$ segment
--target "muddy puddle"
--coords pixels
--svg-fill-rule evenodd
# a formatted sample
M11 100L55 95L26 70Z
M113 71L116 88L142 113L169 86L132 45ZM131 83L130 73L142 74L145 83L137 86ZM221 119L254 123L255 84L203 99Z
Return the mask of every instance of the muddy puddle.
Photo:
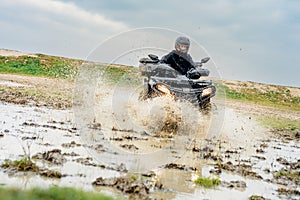
M44 172L19 171L1 167L0 172L0 185L15 186L22 188L58 186L69 186L107 193L116 196L125 196L129 198L148 199L248 199L254 195L269 199L299 199L299 178L290 177L286 178L274 175L285 171L299 172L298 160L300 153L300 145L298 140L288 140L272 137L271 132L257 123L252 117L214 102L215 106L210 115L204 115L183 102L178 103L168 99L158 99L140 102L136 101L138 92L121 89L117 93L108 91L96 91L92 93L93 99L89 102L74 102L75 106L81 105L73 110L57 110L39 107L1 103L0 134L0 163L5 163L7 159L14 160L28 156ZM194 180L202 176L220 178L220 184L214 188L208 189L195 184ZM52 171L61 173L59 177L52 176ZM82 117L78 119L79 109Z
M73 119L73 115L70 111L60 110L52 110L45 108L28 107L11 104L1 103L1 128L0 132L4 134L0 139L0 159L2 164L6 159L15 160L19 159L26 155L32 157L32 161L36 163L41 168L45 168L57 171L62 174L62 178L49 178L30 173L16 173L3 169L0 171L1 177L0 183L4 185L17 186L23 188L54 185L63 186L73 186L82 188L91 189L91 182L96 176L109 177L120 175L119 169L106 169L102 166L98 165L90 156L87 152L88 146L82 144L81 140L77 132Z

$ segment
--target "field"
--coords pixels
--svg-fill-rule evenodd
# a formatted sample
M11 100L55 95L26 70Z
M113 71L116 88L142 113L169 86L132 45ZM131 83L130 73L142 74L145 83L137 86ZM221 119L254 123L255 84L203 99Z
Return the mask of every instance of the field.
M141 88L142 79L136 67L103 64L39 54L24 54L17 52L3 50L0 59L0 95L2 111L0 133L0 194L8 199L36 199L57 197L57 199L75 199L71 194L87 199L125 198L134 199L197 199L291 199L298 199L300 194L299 182L300 128L300 88L239 81L214 80L218 93L212 101L212 112L205 116L184 102L175 102L171 99L162 98L141 102L137 97Z

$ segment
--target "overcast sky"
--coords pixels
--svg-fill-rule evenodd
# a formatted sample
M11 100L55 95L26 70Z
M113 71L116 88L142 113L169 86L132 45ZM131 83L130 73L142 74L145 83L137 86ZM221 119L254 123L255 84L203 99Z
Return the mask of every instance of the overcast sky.
M170 33L167 41L162 42L165 48L173 48L173 42L176 38L178 32L186 34L196 43L200 44L213 60L221 76L226 79L243 80L284 85L300 86L299 73L300 53L300 0L254 0L250 1L242 0L201 0L197 1L187 0L183 1L175 0L156 1L126 0L102 0L98 1L88 0L76 0L72 1L60 0L1 0L0 7L0 48L11 49L35 53L40 53L86 59L102 43L112 40L120 33L143 27L155 27L177 31L175 35ZM110 42L115 45L106 48L107 53L126 44ZM164 37L149 37L150 42L156 38ZM200 57L191 51L193 57ZM140 36L131 40L134 41L139 40ZM170 43L170 46L166 46L166 42ZM162 31L164 35L168 31Z

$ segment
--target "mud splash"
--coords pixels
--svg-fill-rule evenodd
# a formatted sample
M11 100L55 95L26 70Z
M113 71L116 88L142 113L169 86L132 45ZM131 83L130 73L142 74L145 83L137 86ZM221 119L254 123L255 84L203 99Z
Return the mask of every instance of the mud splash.
M86 98L87 102L82 100L80 110L81 116L79 129L83 130L81 136L84 142L90 144L101 144L105 148L110 150L111 154L106 156L93 151L91 153L97 160L106 164L116 160L127 165L127 169L133 171L137 170L147 171L172 161L180 157L193 142L201 140L206 137L210 125L210 121L202 115L202 113L189 103L176 101L167 97L159 97L142 101L139 100L140 88L116 87L102 85L100 81L95 89L94 99ZM136 160L143 164L137 169L136 164ZM91 130L91 127L97 124L97 129ZM87 104L93 105L93 109L90 108Z
M104 129L111 129L114 127L120 130L134 130L135 132L144 131L150 135L181 134L187 135L192 133L199 132L201 122L203 118L200 112L198 112L197 108L186 102L175 101L171 98L167 97L158 97L153 99L149 99L144 101L140 101L138 96L141 88L133 88L115 87L103 92L101 89L109 87L101 85L96 86L100 89L95 91L95 111L96 115L95 118L96 122L102 124Z

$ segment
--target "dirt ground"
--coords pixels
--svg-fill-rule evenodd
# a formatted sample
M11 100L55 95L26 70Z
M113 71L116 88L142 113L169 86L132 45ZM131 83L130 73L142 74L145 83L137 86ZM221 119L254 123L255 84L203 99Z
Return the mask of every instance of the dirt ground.
M287 110L269 106L264 106L251 103L227 100L226 102L226 106L232 108L241 112L246 113L249 115L268 116L278 118L284 118L294 120L300 120L300 113L299 111Z
M246 87L251 88L255 88L258 92L275 91L275 92L278 91L279 88L284 87L282 86L272 85L260 83L253 82L247 81L232 81L226 80L221 82L230 88L236 90L234 91L239 91L244 88ZM299 97L300 95L300 88L296 87L289 87L283 86L290 91L292 96Z
M0 76L0 97L1 101L19 104L28 105L44 106L52 108L63 109L71 108L73 91L74 87L72 82L66 80L41 77L28 76L24 75L5 74L1 73Z

